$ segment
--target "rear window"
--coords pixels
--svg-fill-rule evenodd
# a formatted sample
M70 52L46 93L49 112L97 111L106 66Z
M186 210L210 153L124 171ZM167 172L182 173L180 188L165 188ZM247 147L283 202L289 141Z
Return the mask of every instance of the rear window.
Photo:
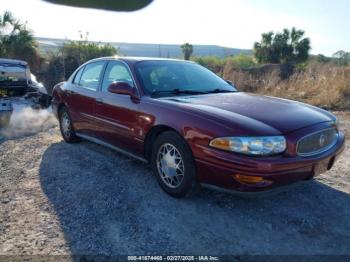
M80 79L79 84L81 87L96 91L98 88L102 70L105 62L103 61L99 61L101 62L94 62L86 65L84 69Z
M82 74L84 70L84 67L82 67L76 74L74 78L73 83L79 85L79 84L81 77Z
M8 64L4 63L6 64L0 64L0 81L3 82L12 82L25 81L26 79L26 67L21 65Z

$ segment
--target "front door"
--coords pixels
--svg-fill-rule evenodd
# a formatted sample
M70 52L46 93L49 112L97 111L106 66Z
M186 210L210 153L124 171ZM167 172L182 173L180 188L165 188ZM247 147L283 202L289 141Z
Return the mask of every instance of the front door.
M127 150L137 154L141 151L142 141L137 133L139 129L137 124L139 113L139 101L133 99L128 95L110 93L108 90L109 85L115 81L120 81L127 82L136 89L136 87L129 69L123 62L117 61L109 61L106 67L100 91L96 100L95 109L95 117L99 127L96 131L98 137L102 140L113 145Z

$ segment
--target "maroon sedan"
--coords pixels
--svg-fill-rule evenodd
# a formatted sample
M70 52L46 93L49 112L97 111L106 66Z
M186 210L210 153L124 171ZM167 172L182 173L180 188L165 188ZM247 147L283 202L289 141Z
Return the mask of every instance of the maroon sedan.
M185 196L200 185L232 191L249 192L257 192L292 183L297 181L310 179L332 167L344 147L344 134L339 132L337 118L331 113L316 107L288 100L240 92L231 84L196 63L179 60L145 58L112 57L92 60L79 67L68 80L55 86L52 103L54 111L59 120L61 132L64 139L67 143L78 142L83 138L109 147L151 164L160 186L170 195L178 197Z

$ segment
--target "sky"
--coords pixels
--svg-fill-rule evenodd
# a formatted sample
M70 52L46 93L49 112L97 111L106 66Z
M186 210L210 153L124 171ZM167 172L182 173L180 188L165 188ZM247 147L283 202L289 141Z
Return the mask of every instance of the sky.
M181 44L187 42L194 44L210 44L236 48L251 49L255 41L260 41L262 33L270 31L280 31L284 28L290 28L294 26L305 31L305 35L311 39L312 54L319 54L330 55L339 50L350 51L350 0L209 0L156 0L147 7L135 12L116 12L88 9L84 9L50 4L40 0L0 0L0 12L8 10L23 22L27 22L29 28L33 30L35 36L43 37L79 39L79 32L89 32L89 40L108 42L150 43L163 44Z

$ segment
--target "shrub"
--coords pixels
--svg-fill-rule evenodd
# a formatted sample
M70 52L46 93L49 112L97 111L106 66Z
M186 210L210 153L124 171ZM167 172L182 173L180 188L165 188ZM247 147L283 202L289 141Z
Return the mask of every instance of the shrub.
M242 69L226 68L223 75L225 79L231 80L241 91L246 91L286 98L296 100L331 109L341 109L350 110L350 66L338 66L332 63L321 63L314 61L312 62L300 64L288 78L284 78L282 74L286 65L276 65L278 64L263 65L247 69Z
M239 55L227 58L226 61L225 66L228 65L232 66L234 68L240 69L247 68L257 65L253 57L248 55L243 54L239 54Z
M62 55L64 60L65 74L66 79L82 64L92 59L100 57L111 56L115 55L119 52L116 48L109 44L101 44L87 41L87 39L76 41L70 41L62 46L59 51Z
M203 56L199 57L194 57L192 60L205 67L219 75L222 75L223 69L225 62L225 60L215 56Z

